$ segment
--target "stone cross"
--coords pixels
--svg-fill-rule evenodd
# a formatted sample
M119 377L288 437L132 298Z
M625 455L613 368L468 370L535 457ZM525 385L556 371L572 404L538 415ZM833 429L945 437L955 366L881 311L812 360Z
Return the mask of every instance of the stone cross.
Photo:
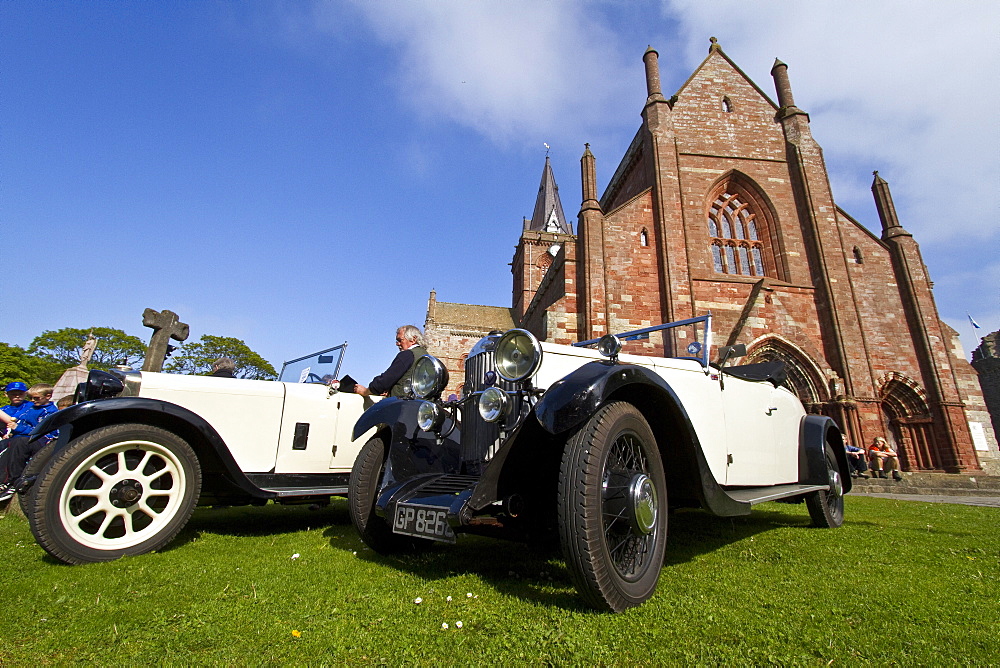
M142 370L157 372L162 370L168 347L169 338L180 342L186 340L189 335L189 325L179 321L178 315L169 310L158 312L150 308L145 308L143 315L143 325L154 330L148 345Z

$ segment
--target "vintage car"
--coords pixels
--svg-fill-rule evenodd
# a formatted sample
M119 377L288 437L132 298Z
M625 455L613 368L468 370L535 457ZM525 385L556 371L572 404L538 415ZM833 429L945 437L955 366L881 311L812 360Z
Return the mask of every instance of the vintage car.
M435 542L454 542L463 531L541 543L556 535L575 586L586 601L598 609L618 611L640 604L653 594L664 557L669 509L696 506L723 517L747 514L753 505L768 501L805 502L814 525L834 528L843 522L843 496L851 485L841 434L830 418L806 414L798 398L784 387L781 362L726 366L729 359L746 353L745 346L721 347L719 362L711 362L711 315L566 346L544 343L523 328L491 333L474 345L465 362L463 397L441 401L448 374L443 364L432 356L421 357L413 371L412 399L385 399L364 412L355 428L355 437L375 431L359 453L350 480L349 505L352 521L366 544L380 553L409 550ZM623 340L649 336L663 337L663 348L684 351L684 356L668 358L621 354Z
M338 376L347 343L285 363L278 382L230 378L129 371L92 371L77 392L78 403L51 416L33 431L33 439L57 429L59 435L31 460L19 486L19 500L38 543L51 555L67 564L104 561L158 549L169 543L186 524L196 505L228 505L276 503L326 503L332 495L345 496L351 469L362 442L353 443L352 431L358 418L374 401L352 393L341 393L329 380Z

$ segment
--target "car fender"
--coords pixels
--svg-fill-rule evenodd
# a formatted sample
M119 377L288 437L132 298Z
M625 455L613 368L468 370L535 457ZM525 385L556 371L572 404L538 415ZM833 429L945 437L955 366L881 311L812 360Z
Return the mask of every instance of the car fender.
M849 492L852 487L852 480L841 433L834 420L826 416L814 415L807 415L802 418L800 430L799 478L802 484L828 484L828 477L825 450L825 444L830 443L840 471L844 493Z
M550 386L535 408L536 418L543 428L554 436L580 426L614 395L635 404L652 423L655 435L658 431L657 417L667 416L680 438L680 446L674 453L677 462L696 477L697 483L694 490L703 506L720 516L744 515L750 513L750 505L729 496L713 475L706 459L696 430L676 391L652 369L631 364L614 364L604 361L595 361L582 366Z
M184 407L162 400L140 397L125 397L90 401L68 407L51 415L39 424L32 433L31 440L36 440L57 429L59 433L52 454L67 446L71 440L93 430L113 423L132 422L149 424L162 427L187 440L202 461L203 468L211 461L222 468L230 482L234 483L243 491L254 496L268 498L274 494L265 492L251 482L237 464L224 440L204 418Z
M671 387L651 369L629 364L614 364L604 361L596 361L585 364L551 385L534 409L536 417L544 429L555 436L580 425L591 416L612 394L626 386L635 384L652 386L660 390L665 400L678 408L687 420L687 416L678 397Z
M356 440L369 430L376 427L379 432L384 428L394 426L399 420L405 403L403 399L392 397L387 397L376 403L365 411L359 418L354 427L352 438Z
M367 431L374 428L388 440L384 473L378 487L377 511L384 512L392 496L399 487L413 478L428 474L454 474L460 470L460 444L458 440L459 430L450 417L445 417L440 432L424 432L417 427L417 409L422 401L387 398L377 403L362 414L355 426L354 439L360 438Z

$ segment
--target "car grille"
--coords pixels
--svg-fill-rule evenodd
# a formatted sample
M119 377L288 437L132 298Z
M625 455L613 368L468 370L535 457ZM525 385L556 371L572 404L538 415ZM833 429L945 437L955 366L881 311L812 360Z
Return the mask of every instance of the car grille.
M473 400L467 404L463 412L461 439L461 455L464 472L470 475L477 475L481 474L484 463L490 459L499 445L500 431L498 424L485 422L480 416L477 402ZM494 370L494 352L490 349L480 351L465 360L465 395L470 396L476 392L480 392L488 386L487 374ZM520 415L522 398L519 394L508 395L513 404L511 415ZM497 377L494 385L508 391L516 389L517 385ZM508 424L508 431L514 425Z

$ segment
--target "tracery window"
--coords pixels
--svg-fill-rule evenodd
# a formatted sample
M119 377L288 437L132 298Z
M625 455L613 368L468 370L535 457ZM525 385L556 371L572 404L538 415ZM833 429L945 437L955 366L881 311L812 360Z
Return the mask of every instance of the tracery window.
M765 276L764 247L758 227L757 215L748 204L740 196L725 191L713 202L708 214L708 222L711 239L711 250L714 268L717 273L735 274L747 276Z

